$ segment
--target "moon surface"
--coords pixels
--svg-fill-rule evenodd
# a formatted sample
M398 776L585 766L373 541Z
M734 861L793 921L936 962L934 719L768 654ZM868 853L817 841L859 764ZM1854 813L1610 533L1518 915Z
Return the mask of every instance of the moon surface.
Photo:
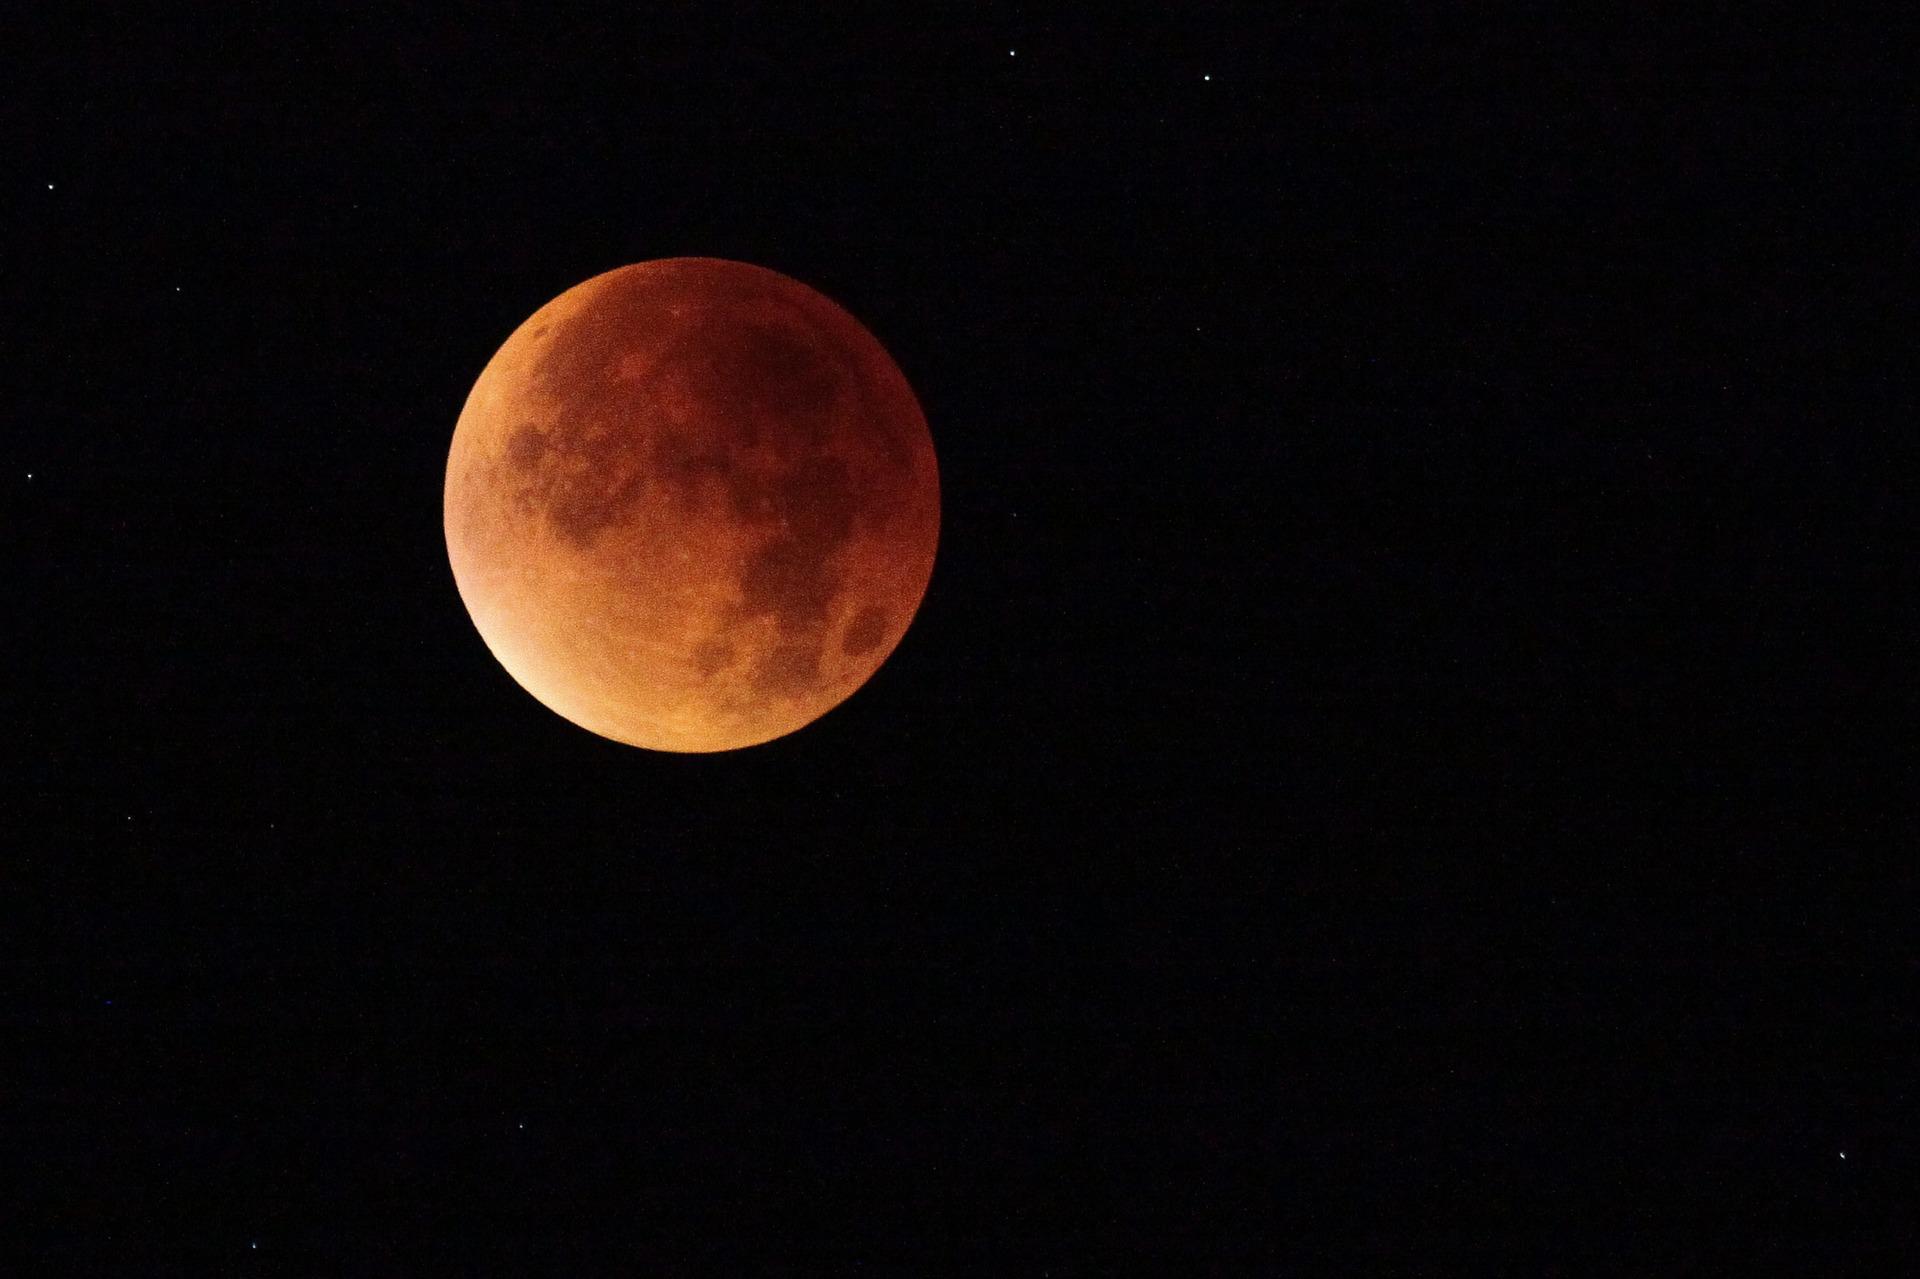
M444 529L456 587L487 647L520 685L553 711L596 734L640 747L679 752L722 751L766 742L808 724L859 690L900 643L931 575L940 525L939 477L931 437L916 397L892 359L859 322L815 290L766 268L711 258L671 258L634 264L588 279L539 308L496 351L470 393L455 429L444 487Z

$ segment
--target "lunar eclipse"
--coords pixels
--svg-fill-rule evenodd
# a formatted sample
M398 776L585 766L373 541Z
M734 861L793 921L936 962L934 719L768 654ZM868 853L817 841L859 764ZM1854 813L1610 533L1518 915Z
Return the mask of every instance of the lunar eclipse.
M719 259L677 258L638 263L594 277L558 295L519 326L487 363L455 427L444 485L444 528L456 587L487 647L518 683L555 713L601 736L648 749L685 752L721 751L762 743L807 725L860 689L898 645L926 592L939 535L939 481L931 437L915 395L890 356L856 319L810 287L761 267Z

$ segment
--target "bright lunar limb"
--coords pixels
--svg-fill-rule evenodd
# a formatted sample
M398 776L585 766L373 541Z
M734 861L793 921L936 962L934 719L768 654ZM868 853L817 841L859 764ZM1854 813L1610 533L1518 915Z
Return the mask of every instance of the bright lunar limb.
M860 323L815 290L767 269L719 259L679 258L640 263L589 279L543 306L508 338L475 383L455 430L444 486L444 527L455 583L481 636L501 664L533 696L572 722L614 740L665 751L721 751L768 741L808 724L855 692L893 652L916 612L930 577L939 530L939 484L932 442L918 402L893 360Z

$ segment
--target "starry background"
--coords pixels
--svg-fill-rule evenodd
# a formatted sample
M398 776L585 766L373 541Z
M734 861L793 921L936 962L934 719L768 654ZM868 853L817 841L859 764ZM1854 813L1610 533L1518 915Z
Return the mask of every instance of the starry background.
M254 7L154 16L56 11L10 26L4 58L7 524L5 937L7 1234L41 1273L426 1273L453 1254L505 1270L1074 1273L1295 1264L1674 1268L1746 1255L1843 1268L1898 1242L1914 1198L1912 759L1889 746L1912 718L1908 609L1911 340L1892 345L1916 111L1865 29L1764 30L1743 10L1609 26L1217 5L917 8L864 19L714 5L586 21L536 8L296 19ZM802 733L737 755L656 756L601 741L546 713L491 661L455 595L439 529L444 454L465 392L500 340L540 303L599 270L679 253L747 259L821 288L880 336L921 396L943 464L942 554L914 629L866 689Z

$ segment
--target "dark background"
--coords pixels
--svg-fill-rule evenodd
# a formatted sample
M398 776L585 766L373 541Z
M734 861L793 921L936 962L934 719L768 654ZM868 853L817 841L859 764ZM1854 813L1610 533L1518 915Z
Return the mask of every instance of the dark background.
M712 5L575 21L538 7L298 21L258 7L10 21L5 60L6 552L10 566L5 805L7 1235L40 1273L355 1274L480 1273L1269 1271L1309 1263L1713 1272L1737 1255L1842 1272L1902 1240L1915 1201L1913 756L1908 595L1914 408L1910 311L1914 105L1869 28L1764 29L1741 7L1612 25L1210 6L908 9L867 20ZM865 690L801 733L739 754L664 756L601 741L543 710L493 662L452 587L439 496L453 422L480 367L520 319L576 281L627 262L685 253L771 265L835 297L888 345L925 405L943 467L942 553L913 630Z

